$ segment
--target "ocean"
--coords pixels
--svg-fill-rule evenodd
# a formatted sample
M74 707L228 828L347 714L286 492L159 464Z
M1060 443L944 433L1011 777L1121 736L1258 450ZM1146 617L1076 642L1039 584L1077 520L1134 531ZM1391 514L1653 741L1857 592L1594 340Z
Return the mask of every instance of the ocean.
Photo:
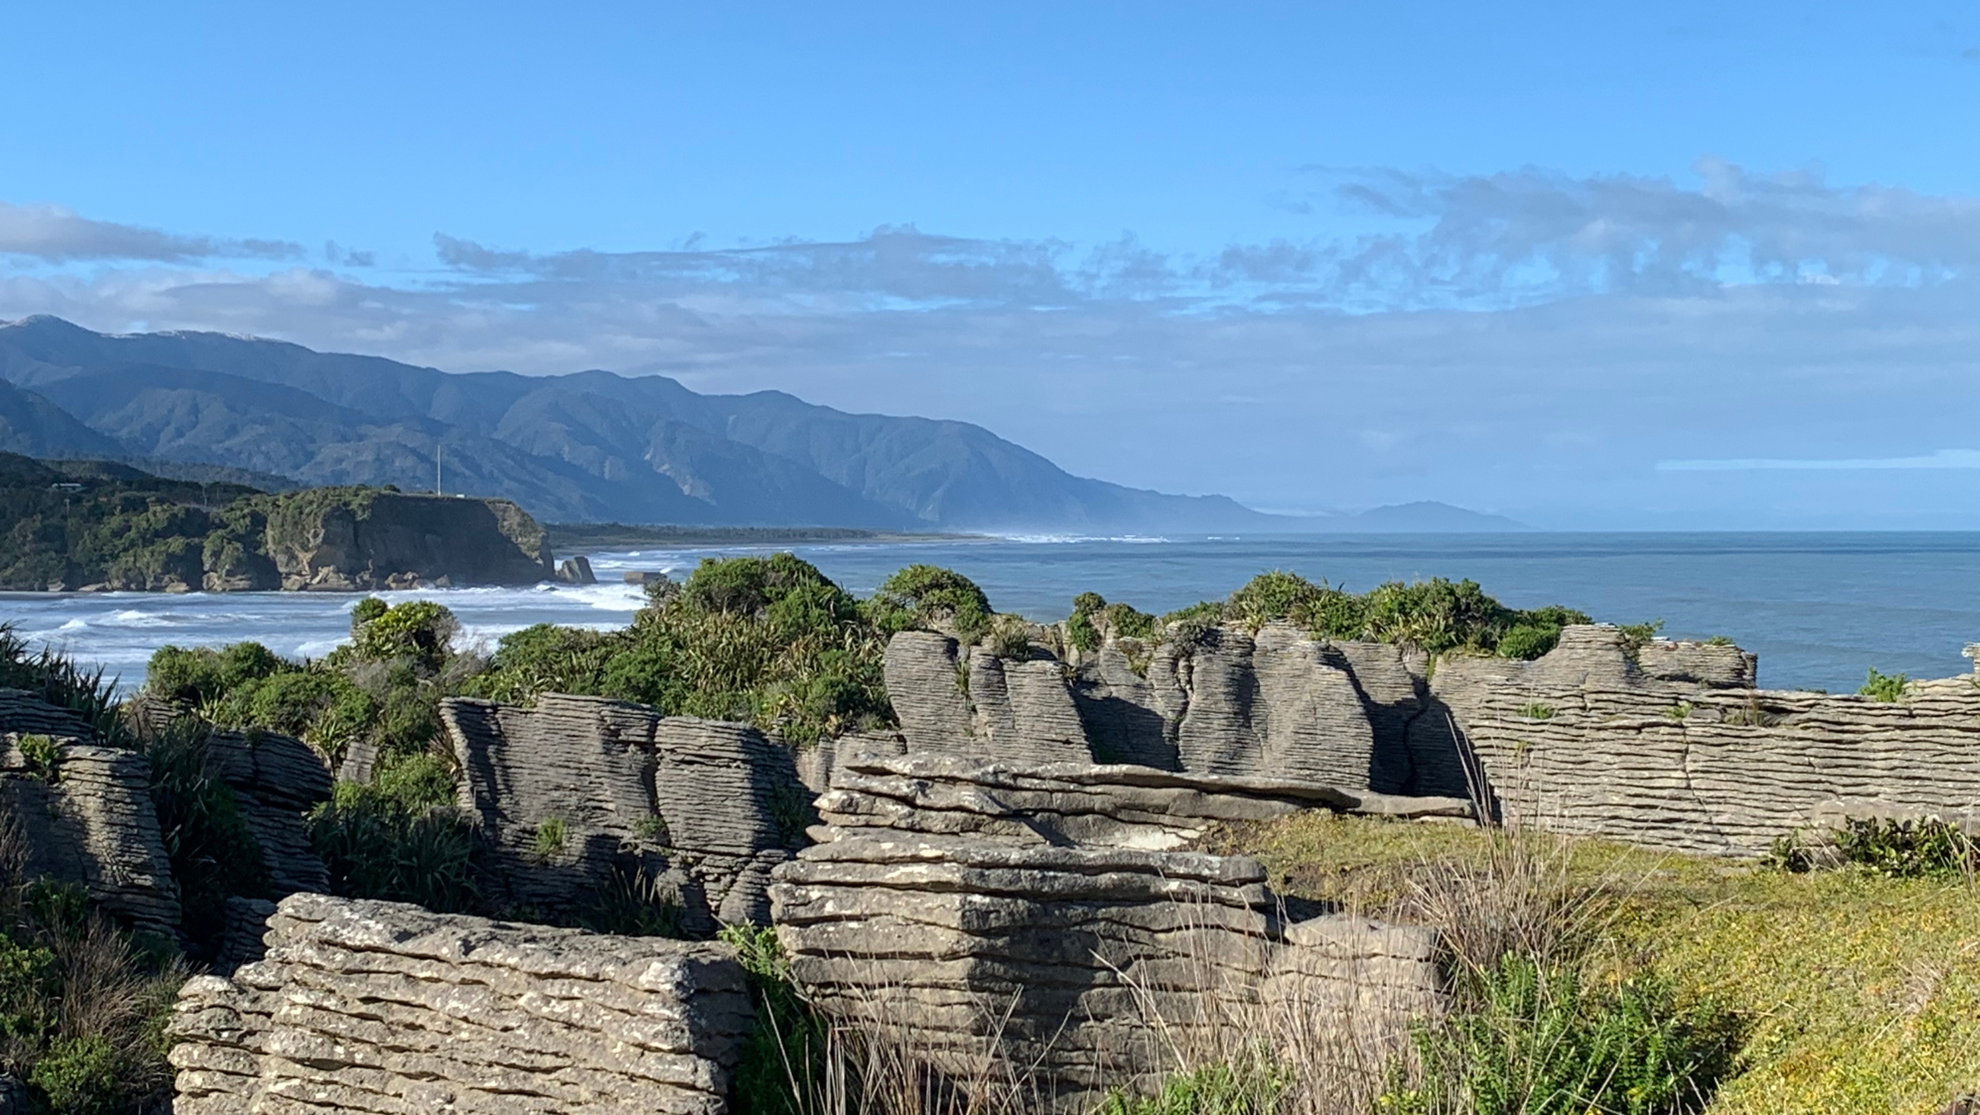
M1562 603L1609 622L1663 620L1668 637L1726 636L1758 655L1763 686L1854 692L1871 668L1918 678L1968 672L1961 648L1980 639L1980 533L1537 534L1122 538L1020 537L986 540L788 546L849 590L864 595L904 564L923 562L952 567L980 583L996 607L1048 622L1065 617L1074 594L1089 590L1153 613L1226 595L1258 572L1280 568L1356 592L1395 579L1472 578L1508 606ZM161 645L214 646L252 639L288 656L321 656L347 636L352 596L272 593L116 594L0 594L0 619L34 642L58 647L133 686L142 683L145 661ZM610 629L628 623L644 597L622 578L630 570L666 571L679 579L704 557L768 551L763 547L669 549L589 554L600 585L542 585L530 588L423 590L379 594L392 602L434 598L462 620L465 640L491 643L510 632L541 621Z

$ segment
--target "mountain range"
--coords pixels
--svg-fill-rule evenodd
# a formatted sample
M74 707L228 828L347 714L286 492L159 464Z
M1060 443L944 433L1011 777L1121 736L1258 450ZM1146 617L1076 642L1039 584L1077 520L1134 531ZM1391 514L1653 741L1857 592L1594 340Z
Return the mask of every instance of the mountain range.
M0 450L41 457L114 458L154 464L216 467L307 484L368 484L422 490L443 489L510 499L550 521L1101 532L1517 529L1518 524L1441 505L1412 505L1320 519L1267 515L1220 496L1170 495L1071 475L1042 456L966 422L841 412L776 391L704 396L662 375L625 376L598 370L555 376L447 372L368 356L321 353L288 342L203 331L103 335L50 316L0 324Z

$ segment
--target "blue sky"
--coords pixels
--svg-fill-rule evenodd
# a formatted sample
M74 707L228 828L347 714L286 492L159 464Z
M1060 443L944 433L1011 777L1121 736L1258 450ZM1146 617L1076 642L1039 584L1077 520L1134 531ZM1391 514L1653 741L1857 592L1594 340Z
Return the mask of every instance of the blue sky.
M977 420L1087 475L1301 511L1437 498L1563 527L1980 526L1980 313L1980 15L1970 4L710 5L398 5L40 5L11 12L0 88L10 109L0 150L0 319L50 311L99 329L213 327L465 370L658 369L705 390L784 389L832 406Z

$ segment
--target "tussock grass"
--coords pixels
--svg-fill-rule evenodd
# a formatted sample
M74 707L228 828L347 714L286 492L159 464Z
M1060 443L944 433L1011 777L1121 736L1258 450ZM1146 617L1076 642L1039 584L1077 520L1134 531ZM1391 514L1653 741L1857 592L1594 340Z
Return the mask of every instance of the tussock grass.
M1710 1001L1735 1014L1744 1031L1735 1069L1701 1110L1707 1115L1832 1115L1837 1112L1933 1113L1980 1082L1980 889L1963 877L1894 878L1860 866L1801 874L1579 839L1560 841L1554 877L1584 902L1581 978L1614 988L1631 979L1661 984L1680 1008ZM1404 915L1423 906L1413 878L1487 872L1499 836L1478 829L1309 814L1225 832L1215 850L1258 855L1285 893L1380 914Z

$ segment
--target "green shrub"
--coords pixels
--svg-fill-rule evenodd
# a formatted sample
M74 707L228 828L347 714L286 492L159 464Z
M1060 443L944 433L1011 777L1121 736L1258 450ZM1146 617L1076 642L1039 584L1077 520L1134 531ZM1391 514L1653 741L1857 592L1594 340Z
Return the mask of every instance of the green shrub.
M221 726L262 728L300 738L307 738L339 698L342 676L326 670L294 667L240 685L204 708L213 723Z
M1865 683L1859 690L1859 694L1883 703L1895 703L1903 697L1910 683L1908 677L1902 673L1886 675L1871 667L1868 671Z
M578 921L581 926L594 932L625 936L682 938L684 909L678 890L664 879L656 878L643 871L618 868L597 890L588 907L579 914Z
M1626 658L1634 663L1641 648L1651 642L1663 628L1664 621L1659 619L1642 623L1619 625L1618 630L1621 647Z
M1020 616L1000 615L995 618L984 645L998 657L1022 660L1029 657L1033 650L1032 634L1029 626Z
M549 861L564 851L567 845L569 832L567 823L562 817L550 816L540 822L535 830L532 847L534 855L541 860Z
M50 782L57 778L59 757L57 743L53 737L43 734L24 734L18 738L17 746L31 771Z
M412 902L443 913L475 909L477 898L471 869L472 827L453 805L453 774L442 759L432 754L405 756L381 764L371 783L339 782L331 800L312 810L307 825L313 846L329 870L335 890L345 896Z
M1098 649L1102 641L1100 633L1092 621L1091 613L1075 610L1067 620L1067 641L1075 648L1085 652L1090 652Z
M862 607L872 622L884 635L945 622L966 640L973 642L988 630L993 612L987 596L973 581L949 569L917 563L901 569L887 579Z
M1496 650L1501 657L1518 660L1532 660L1543 656L1557 646L1561 628L1527 623L1521 623L1510 628L1500 637Z
M1106 604L1100 614L1109 636L1115 638L1148 639L1157 632L1157 621L1155 616L1140 611L1124 603Z
M774 928L743 924L722 927L718 938L733 947L745 971L755 1009L753 1027L746 1038L732 1078L732 1109L739 1115L811 1115L807 1097L824 1093L825 1024L809 1009L795 987ZM858 1081L847 1081L856 1090Z
M1219 1064L1172 1074L1163 1081L1160 1091L1153 1096L1135 1097L1121 1090L1113 1091L1098 1109L1097 1115L1273 1115L1294 1080L1290 1070L1262 1058L1255 1064L1235 1065Z
M1966 878L1980 871L1980 844L1957 824L1935 819L1904 821L1887 818L1848 818L1834 836L1837 850L1844 861L1862 866L1877 874L1895 878Z
M265 897L267 880L258 843L241 814L234 791L210 771L207 759L210 731L204 723L182 717L146 743L150 769L150 794L181 899L181 929L199 951L206 952L217 946L224 927L226 899L231 896Z
M124 1068L124 1059L106 1036L97 1033L55 1039L36 1063L27 1082L42 1093L50 1109L65 1115L117 1115L128 1099L119 1076Z
M1553 706L1542 703L1532 703L1523 707L1519 712L1522 717L1533 720L1550 720L1556 716L1556 710Z
M1157 621L1170 641L1181 647L1188 648L1199 644L1211 628L1224 621L1227 615L1227 606L1222 602L1204 601L1163 614Z
M1323 585L1316 585L1295 574L1282 571L1271 571L1257 576L1233 593L1228 600L1227 617L1254 631L1265 623L1274 620L1303 621L1315 606L1323 593L1330 591Z
M1412 646L1433 655L1460 648L1484 651L1493 649L1504 632L1514 626L1518 615L1485 594L1475 581L1452 582L1442 578L1413 583L1391 582L1379 586L1366 596L1364 637Z
M667 672L664 656L649 656L638 662L642 647L625 645L624 640L594 630L538 624L502 637L486 672L468 681L468 694L509 703L531 703L539 692L594 694L601 692L608 664L616 670L610 687L618 691L658 691Z
M0 1068L27 1084L32 1111L92 1115L150 1110L170 1096L171 1070L165 1059L163 1027L187 970L161 942L143 947L92 907L82 887L42 879L24 883L14 872L20 832L10 817L0 819L9 873L0 888Z
M440 669L449 652L450 642L459 630L458 623L446 607L431 601L412 601L382 609L363 606L377 598L367 598L353 613L352 640L348 647L350 656L360 661L383 662L402 659L428 671Z
M1520 956L1506 956L1493 968L1473 974L1470 1001L1440 1026L1421 1029L1418 1040L1426 1078L1421 1088L1390 1097L1393 1109L1436 1112L1463 1111L1477 1115L1678 1115L1703 1111L1720 1081L1732 1073L1740 1036L1738 1020L1711 1004L1680 1005L1666 985L1654 979L1631 979L1612 986L1591 986L1571 968L1543 966Z
M210 648L182 648L168 644L154 652L147 667L146 688L149 692L197 708L220 700L247 683L268 677L281 670L294 668L259 643L243 642L218 650Z

